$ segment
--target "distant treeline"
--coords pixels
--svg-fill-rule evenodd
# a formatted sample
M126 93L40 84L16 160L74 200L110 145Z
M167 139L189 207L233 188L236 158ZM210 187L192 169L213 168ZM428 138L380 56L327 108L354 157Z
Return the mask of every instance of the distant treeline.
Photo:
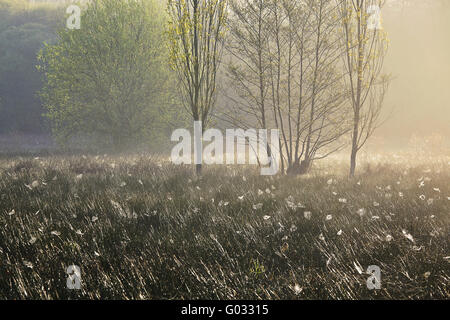
M138 1L134 4L118 1L91 2L90 11L83 5L82 30L70 30L66 28L67 12L67 2L61 1L0 0L0 134L16 135L27 134L51 134L60 145L71 148L97 147L132 148L145 146L155 151L163 146L162 139L166 142L173 128L184 124L178 105L177 90L166 57L164 6L153 0Z
M46 3L38 3L32 4L24 0L0 0L0 126L0 133L12 132L33 133L42 133L49 130L45 124L42 116L43 110L37 92L42 88L42 75L36 70L37 60L37 54L45 42L51 43L55 41L56 30L64 24L64 9L56 4Z

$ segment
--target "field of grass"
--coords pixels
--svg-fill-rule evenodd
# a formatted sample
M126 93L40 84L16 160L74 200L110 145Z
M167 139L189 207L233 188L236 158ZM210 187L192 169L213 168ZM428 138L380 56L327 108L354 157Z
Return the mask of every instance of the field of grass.
M361 165L356 179L347 179L345 168L340 162L322 162L308 175L297 177L280 176L262 177L254 167L205 167L203 176L197 179L191 167L177 166L146 156L111 157L107 156L54 156L50 157L4 157L0 159L0 299L199 299L450 299L450 252L449 248L450 208L450 159L446 158L415 164L396 158L381 159ZM69 265L77 265L81 267L82 290L67 290L66 285L66 270ZM381 290L368 290L366 269L371 264L381 268Z

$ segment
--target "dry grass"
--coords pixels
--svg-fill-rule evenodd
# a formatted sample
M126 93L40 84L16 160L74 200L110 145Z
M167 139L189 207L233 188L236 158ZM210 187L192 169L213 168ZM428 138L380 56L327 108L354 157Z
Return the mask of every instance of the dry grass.
M234 167L208 167L198 180L190 167L176 166L146 157L70 157L55 156L40 158L2 158L0 164L0 299L82 299L86 298L169 299L412 299L448 299L450 295L449 284L450 168L448 159L412 164L402 159L367 159L367 164L362 164L359 176L353 180L346 178L342 164L321 163L311 174L301 177L261 177L254 168ZM82 274L82 290L66 290L66 267L72 264L80 266ZM367 290L365 269L370 265L378 265L382 272L382 290Z

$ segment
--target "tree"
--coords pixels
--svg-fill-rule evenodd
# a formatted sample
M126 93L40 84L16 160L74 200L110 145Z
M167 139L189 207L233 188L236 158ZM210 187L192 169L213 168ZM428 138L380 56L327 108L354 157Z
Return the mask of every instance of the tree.
M347 79L348 94L352 108L352 125L350 167L350 176L354 177L356 168L357 154L380 124L380 118L383 100L389 84L389 79L387 75L381 74L385 55L387 50L388 42L386 33L382 30L378 14L384 3L384 0L340 0L340 16L342 20L342 38L345 46L344 63Z
M281 133L279 145L282 155L281 168L283 172L286 164L288 174L305 174L314 160L323 158L344 146L339 140L348 130L344 101L342 74L337 67L342 50L336 30L339 24L334 0L306 1L284 0L244 0L231 3L229 51L231 62L227 71L234 91L229 95L238 107L234 113L229 116L239 123L252 123L263 128L272 127L278 128Z
M40 53L41 68L45 74L46 84L41 93L53 131L58 141L65 143L75 138L101 139L102 145L110 144L116 148L122 149L138 142L146 143L161 130L161 113L164 114L170 106L170 77L168 65L165 60L166 55L164 31L165 19L156 0L121 1L117 0L93 0L88 6L81 16L81 30L59 30L57 44L48 46Z
M221 60L227 14L226 0L168 0L169 24L169 50L171 66L177 73L184 105L194 121L200 121L202 128L202 133L207 125L216 99L216 79ZM197 173L201 174L202 165L197 163L196 168Z
M338 24L335 2L331 0L308 0L298 3L294 1L280 1L280 7L274 6L275 18L274 29L275 49L274 76L275 81L273 98L279 125L281 130L288 168L287 172L291 174L303 174L308 172L313 161L324 158L343 147L340 138L348 131L345 119L346 114L342 89L342 75L336 67L340 55L342 51L336 31Z
M268 18L269 20L271 13L268 0L246 0L242 1L232 0L229 3L230 12L229 21L229 31L227 35L226 52L229 56L229 62L226 69L226 75L228 79L228 84L224 90L224 94L231 103L218 117L224 121L240 128L258 127L266 130L270 124L270 114L269 79L267 71L269 66L268 47L270 43ZM270 158L270 146L266 145L267 154Z

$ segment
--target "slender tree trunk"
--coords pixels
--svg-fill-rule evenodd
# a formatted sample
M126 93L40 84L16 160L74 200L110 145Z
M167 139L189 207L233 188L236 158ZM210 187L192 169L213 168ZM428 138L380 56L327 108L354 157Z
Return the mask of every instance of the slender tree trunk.
M350 171L349 175L350 177L354 177L356 168L356 161L358 149L358 145L359 123L360 119L359 118L359 112L357 111L354 116L354 124L352 138L352 145L350 161Z
M356 149L354 144L352 142L352 148L350 162L350 177L354 177L356 168L356 163L357 149Z
M360 147L358 140L360 119L361 101L362 88L363 68L363 61L364 57L363 52L363 42L361 39L362 32L361 27L361 13L358 16L358 26L357 30L358 38L358 51L357 74L358 76L356 92L356 105L354 105L354 118L353 125L352 146L350 164L350 177L355 177L356 163L357 153ZM358 7L360 11L363 7L363 0Z

